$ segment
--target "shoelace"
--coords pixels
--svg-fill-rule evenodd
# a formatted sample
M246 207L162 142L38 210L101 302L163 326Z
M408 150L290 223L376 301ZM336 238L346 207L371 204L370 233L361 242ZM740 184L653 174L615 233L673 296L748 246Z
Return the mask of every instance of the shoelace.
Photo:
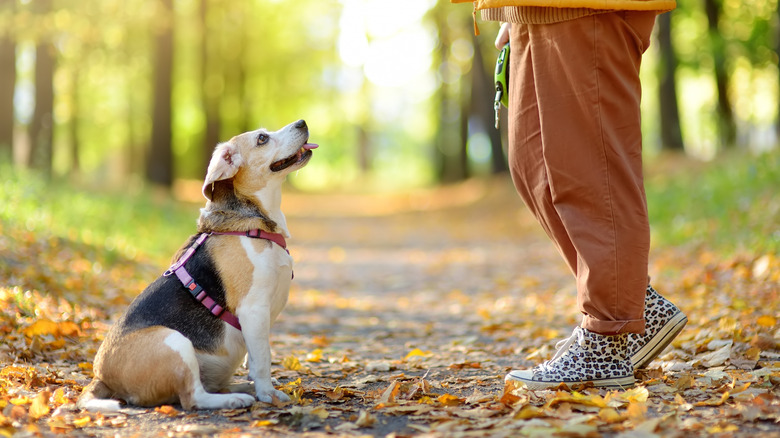
M539 366L540 370L547 370L552 366L554 362L561 358L571 347L575 343L582 344L585 339L585 333L581 327L577 326L570 337L557 342L555 347L557 351L551 360L546 361Z

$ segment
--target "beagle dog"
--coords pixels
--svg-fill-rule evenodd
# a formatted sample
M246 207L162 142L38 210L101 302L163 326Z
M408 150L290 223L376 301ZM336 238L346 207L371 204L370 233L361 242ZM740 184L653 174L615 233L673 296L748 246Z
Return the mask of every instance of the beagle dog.
M308 143L309 131L303 119L274 132L261 129L241 134L217 146L209 164L202 191L207 200L197 223L197 232L177 253L174 264L134 299L127 310L108 332L96 355L93 368L94 378L84 389L78 401L79 408L91 410L118 410L121 400L133 405L144 406L179 403L186 409L219 409L251 406L256 398L263 402L288 401L289 397L272 385L269 334L273 322L286 304L292 276L292 260L285 246L285 239L290 237L281 207L281 187L286 175L305 166L317 145ZM231 385L233 374L246 357L252 385Z

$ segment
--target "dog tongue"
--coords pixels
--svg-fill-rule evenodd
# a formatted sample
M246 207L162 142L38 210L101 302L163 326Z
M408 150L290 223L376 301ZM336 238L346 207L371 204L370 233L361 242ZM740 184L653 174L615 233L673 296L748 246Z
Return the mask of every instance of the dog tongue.
M317 144L310 143L306 143L302 146L305 150L309 150L313 149L318 148L319 145Z

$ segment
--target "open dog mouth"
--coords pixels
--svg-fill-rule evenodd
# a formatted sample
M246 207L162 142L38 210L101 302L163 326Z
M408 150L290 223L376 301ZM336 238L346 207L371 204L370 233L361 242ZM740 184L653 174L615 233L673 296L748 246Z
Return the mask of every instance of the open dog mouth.
M270 167L271 171L278 172L298 163L302 162L307 159L313 154L310 150L317 148L319 145L306 142L292 155L284 159L272 163Z

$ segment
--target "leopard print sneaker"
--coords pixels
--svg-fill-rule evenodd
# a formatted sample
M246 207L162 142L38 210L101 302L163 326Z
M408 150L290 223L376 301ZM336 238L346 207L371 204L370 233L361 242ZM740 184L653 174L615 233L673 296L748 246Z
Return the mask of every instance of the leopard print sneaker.
M630 361L627 354L627 333L612 336L602 335L577 327L569 338L559 342L556 346L557 351L552 359L529 370L514 370L506 375L505 380L522 382L529 390L555 388L563 382L569 385L591 382L596 386L616 389L633 387L635 382Z
M633 369L644 368L662 352L681 331L688 321L687 317L673 304L660 295L652 286L648 286L646 291L645 306L645 319L646 323L644 335L634 334L628 334L628 350Z

